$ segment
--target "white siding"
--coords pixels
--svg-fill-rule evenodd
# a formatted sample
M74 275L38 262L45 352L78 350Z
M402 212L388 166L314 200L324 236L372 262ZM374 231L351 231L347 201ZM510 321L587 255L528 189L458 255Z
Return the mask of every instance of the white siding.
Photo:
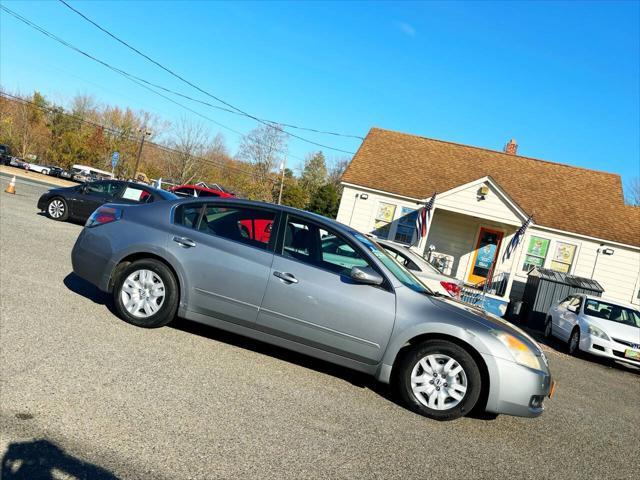
M437 196L436 204L441 208L466 215L479 216L485 219L517 225L521 224L522 220L505 200L501 193L495 188L487 182L469 185L465 188L452 190L451 193L445 193ZM482 200L478 196L478 192L481 186L485 186L489 188L489 192Z
M440 209L436 209L432 226L424 246L434 245L436 254L445 254L453 257L453 264L450 272L445 272L463 281L467 281L467 276L473 259L473 255L480 228L485 227L503 232L503 237L500 250L497 255L498 262L506 246L510 240L517 227L496 222L468 216ZM496 268L495 273L509 272L511 265L511 259L503 264L499 263Z
M449 255L453 259L448 273L466 282L480 226L503 231L504 235L498 257L502 258L502 252L521 223L507 199L503 199L499 191L490 186L490 191L484 200L478 201L477 192L481 183L438 195L433 222L427 238L420 243L419 249L422 253L430 245L435 245L437 254ZM511 272L511 282L526 282L526 273L521 271L530 236L534 235L551 240L545 266L549 268L556 242L560 241L576 245L576 253L570 273L579 276L596 279L605 289L604 296L618 301L638 303L637 295L640 284L640 249L624 246L603 245L614 250L614 254L610 256L600 254L594 271L597 250L602 247L599 242L576 235L548 231L542 227L533 225L527 231L524 238L510 259L496 268L496 273ZM395 221L400 217L401 206L416 209L420 206L416 201L367 189L345 186L336 220L367 234L374 230L375 218L380 201L396 205ZM392 226L390 239L396 231ZM366 193L366 200L360 197Z
M638 303L636 298L640 271L640 250L629 247L614 246L596 241L575 235L547 231L542 227L533 226L528 230L520 250L516 274L517 280L526 281L526 275L521 270L530 236L535 236L550 239L551 243L545 264L546 268L550 265L556 242L560 241L576 245L576 252L570 273L574 275L597 280L605 290L603 296L612 299L628 303ZM596 254L599 248L610 248L614 250L613 255Z

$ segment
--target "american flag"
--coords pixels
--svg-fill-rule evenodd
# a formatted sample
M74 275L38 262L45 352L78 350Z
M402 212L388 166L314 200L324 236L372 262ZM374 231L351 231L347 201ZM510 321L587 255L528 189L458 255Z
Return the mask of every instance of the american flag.
M431 198L426 205L419 210L417 215L415 224L417 236L415 244L419 243L422 238L426 237L428 228L431 222L433 208L435 201L436 195L435 191Z
M503 254L502 258L502 262L504 262L510 258L512 254L515 250L523 237L526 230L531 222L532 216L529 216L527 219L516 232L507 246Z

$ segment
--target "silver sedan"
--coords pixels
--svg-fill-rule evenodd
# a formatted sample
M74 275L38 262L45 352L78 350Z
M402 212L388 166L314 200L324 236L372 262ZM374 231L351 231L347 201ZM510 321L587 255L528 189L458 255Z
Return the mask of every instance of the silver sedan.
M287 207L235 199L186 199L135 206L109 204L96 209L78 238L72 252L73 271L106 292L111 292L118 316L134 325L150 328L164 326L178 316L244 335L370 374L382 382L392 383L409 409L433 419L450 420L467 414L473 409L535 418L543 412L543 401L553 388L547 360L534 339L501 319L448 298L434 296L413 274L393 259L376 242L346 226L323 217Z

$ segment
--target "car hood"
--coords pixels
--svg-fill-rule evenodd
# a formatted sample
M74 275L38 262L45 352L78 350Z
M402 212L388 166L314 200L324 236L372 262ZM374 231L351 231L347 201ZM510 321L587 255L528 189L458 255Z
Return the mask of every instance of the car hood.
M623 340L637 344L640 344L640 328L613 321L587 315L582 316L589 323L601 329L610 337Z
M488 330L495 330L502 331L514 336L528 345L537 355L544 356L541 347L531 336L521 329L507 321L493 314L487 312L478 307L469 305L453 298L439 297L432 297L433 302L440 308L463 315L467 319L473 321L483 326Z

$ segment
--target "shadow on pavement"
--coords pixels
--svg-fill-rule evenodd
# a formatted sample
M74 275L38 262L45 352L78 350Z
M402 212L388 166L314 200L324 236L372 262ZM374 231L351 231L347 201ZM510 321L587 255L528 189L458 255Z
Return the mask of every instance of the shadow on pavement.
M100 290L92 284L83 279L71 271L63 280L64 285L71 291L92 301L97 304L106 306L112 314L116 314L114 309L112 300L110 295Z
M209 326L177 317L168 327L228 344L295 364L346 381L359 388L366 388L386 399L404 408L406 408L395 392L389 385L378 382L374 377L360 372L283 348ZM68 289L77 294L89 299L95 303L106 306L112 314L116 315L111 297L72 272L65 277L64 284ZM495 420L496 415L474 410L468 416L482 420Z
M5 480L50 480L70 477L80 479L105 480L117 480L118 478L106 469L83 461L68 454L62 448L47 440L41 439L32 441L19 443L11 443L3 456L0 477Z
M359 388L366 388L387 400L401 407L406 408L404 404L390 385L380 383L372 376L322 360L299 353L290 350L202 324L180 318L173 321L169 326L178 330L224 343L265 355L325 374L345 381ZM473 410L468 416L480 420L494 420L497 415L482 411Z

